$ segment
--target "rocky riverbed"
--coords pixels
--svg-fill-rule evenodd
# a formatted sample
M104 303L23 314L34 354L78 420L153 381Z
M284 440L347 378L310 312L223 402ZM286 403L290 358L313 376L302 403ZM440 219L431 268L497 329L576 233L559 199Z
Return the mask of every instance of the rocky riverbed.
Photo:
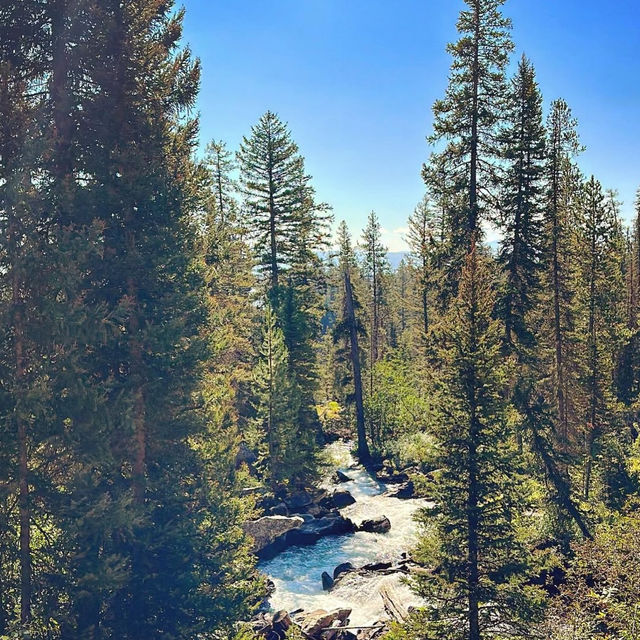
M276 536L266 535L265 522L249 524L249 532L256 538L257 550L261 558L260 568L271 580L274 588L269 601L272 612L255 623L268 630L277 611L276 624L298 624L309 636L306 626L320 625L357 627L362 626L379 626L386 620L401 617L412 607L421 605L420 599L407 587L406 578L414 569L405 554L415 543L417 527L413 517L417 509L426 504L424 500L411 497L411 486L402 475L389 476L384 469L376 476L354 462L346 443L335 443L328 448L328 453L336 462L337 468L330 473L322 487L325 492L316 502L308 496L297 496L295 505L273 505ZM331 630L319 634L326 638ZM381 482L377 477L382 477L388 482ZM285 613L291 614L287 623ZM342 565L342 571L335 572Z

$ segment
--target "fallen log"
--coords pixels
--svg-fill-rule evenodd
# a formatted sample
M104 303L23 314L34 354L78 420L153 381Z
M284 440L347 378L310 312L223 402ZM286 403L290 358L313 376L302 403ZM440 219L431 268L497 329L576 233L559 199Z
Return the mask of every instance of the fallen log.
M389 585L383 585L380 589L380 594L384 604L385 611L396 621L400 623L406 622L409 616L408 610L405 607Z

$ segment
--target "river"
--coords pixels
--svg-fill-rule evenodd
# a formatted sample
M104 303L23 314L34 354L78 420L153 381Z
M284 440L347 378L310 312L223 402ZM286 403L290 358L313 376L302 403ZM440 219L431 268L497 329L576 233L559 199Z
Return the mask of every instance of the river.
M419 499L403 500L383 495L388 488L376 480L362 467L356 464L346 443L334 443L327 448L327 452L339 469L350 477L352 481L339 485L352 493L356 503L340 511L358 525L362 520L384 515L391 521L391 530L385 534L358 532L354 534L323 538L313 546L289 548L272 559L261 563L260 568L274 583L276 588L270 600L273 610L303 610L350 608L353 612L350 618L351 625L366 625L387 618L379 592L383 584L391 584L406 606L419 606L421 601L402 580L400 574L384 576L373 573L366 575L350 574L342 578L330 593L322 590L321 574L325 571L331 575L338 564L349 562L356 567L379 561L396 560L416 542L417 526L413 518L415 512L426 503Z

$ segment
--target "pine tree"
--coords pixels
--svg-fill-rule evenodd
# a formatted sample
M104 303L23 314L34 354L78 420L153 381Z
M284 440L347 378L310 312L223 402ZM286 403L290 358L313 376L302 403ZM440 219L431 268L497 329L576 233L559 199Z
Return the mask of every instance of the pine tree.
M481 235L481 221L492 213L497 169L498 129L501 122L507 89L505 73L510 53L513 47L509 33L511 22L499 12L504 0L465 0L468 8L461 12L457 27L461 37L457 42L448 46L448 51L454 57L445 97L434 104L434 133L429 139L431 143L446 141L445 150L433 155L427 172L445 173L446 183L454 194L464 194L464 202L455 204L449 212L451 259L455 264L454 271L459 273L472 238ZM438 176L431 176L430 184L439 184Z
M381 227L376 213L372 211L368 216L367 225L362 234L361 245L364 254L362 272L369 285L370 340L369 360L370 380L370 393L373 388L373 371L375 364L381 356L383 347L383 333L382 320L384 299L383 278L389 270L389 265L386 257L387 249L382 243L381 236Z
M435 507L425 512L425 519L434 526L433 555L429 559L439 570L418 580L418 589L426 600L427 631L442 638L477 640L505 635L524 638L529 637L529 624L535 618L537 598L534 592L525 586L529 564L528 552L517 539L514 522L527 506L519 488L519 462L508 423L503 391L506 373L500 351L500 324L490 316L494 300L488 265L473 246L462 274L458 296L447 317L440 344L440 356L443 367L439 393L439 423L436 428L440 470L436 482Z
M342 313L333 331L334 341L344 340L348 349L348 358L351 370L354 392L353 397L356 409L356 428L358 445L357 454L361 463L367 463L370 459L370 453L366 435L361 368L361 357L359 339L365 336L365 328L358 314L361 306L354 292L352 281L352 275L357 268L355 254L348 229L343 220L338 227L339 255L339 268L343 283L342 302Z
M620 254L617 235L619 230L615 204L607 200L599 182L592 176L584 187L582 207L578 221L579 246L583 249L579 254L579 286L577 294L580 323L578 329L584 355L581 359L580 376L584 409L584 468L583 493L585 501L590 498L593 464L596 453L596 448L613 416L613 367L618 355L623 324L623 308L621 303L624 299Z
M300 445L296 420L299 410L295 389L289 376L288 356L283 333L277 326L275 313L267 306L265 313L262 345L260 349L260 357L255 368L254 382L256 389L256 420L260 441L264 443L264 450L262 454L263 475L273 489L277 490L284 482L298 481L306 475L304 467L306 461L297 456Z
M241 176L241 188L244 198L243 205L247 228L255 249L257 266L263 278L267 300L278 318L278 325L284 335L289 361L289 376L296 390L301 435L300 444L307 443L309 448L305 455L309 462L314 456L313 437L319 434L320 426L315 408L315 393L317 386L317 370L313 343L320 336L324 283L319 252L327 246L329 217L327 205L317 202L310 178L305 172L303 159L286 125L272 112L267 112L253 128L250 138L244 138L238 154Z
M498 261L503 271L505 281L497 305L497 312L504 325L504 342L507 353L517 349L520 357L532 348L534 341L534 329L531 322L531 313L536 304L540 286L541 258L543 247L542 220L545 132L542 122L542 99L536 82L534 69L528 59L523 55L512 83L507 115L509 123L503 133L504 156L508 166L502 189L501 225L503 237Z
M315 203L310 177L305 173L303 160L287 126L274 113L267 111L252 129L250 138L243 138L238 155L241 174L241 190L244 197L244 213L247 218L247 225L255 245L258 267L268 282L270 299L276 310L278 288L281 283L281 272L290 268L300 250L311 252L322 247L324 234L321 230L325 222L324 216L320 214L326 207ZM301 238L306 241L301 248L297 243Z
M442 241L440 234L441 221L435 212L427 196L419 203L414 212L409 218L407 240L412 252L412 256L417 264L418 274L419 294L421 305L421 323L424 339L427 340L430 326L430 293L433 286L433 273L437 269L440 256Z
M221 564L229 561L212 542L226 499L205 485L210 462L198 446L206 426L193 401L199 390L206 344L202 331L207 317L202 295L203 280L195 262L195 215L199 200L198 170L192 161L197 123L185 116L195 100L200 67L179 44L183 11L172 15L170 3L149 1L134 3L107 2L90 4L83 15L90 33L83 38L94 48L84 70L92 91L81 91L67 77L60 95L80 104L71 123L71 176L83 176L82 206L70 206L59 196L60 217L79 228L94 218L101 230L99 259L77 259L84 270L83 302L103 314L97 339L93 337L77 365L84 368L82 378L96 394L92 419L77 407L67 406L72 427L74 463L66 483L68 498L62 506L68 601L62 612L64 637L89 637L98 633L126 638L162 635L181 637L226 624L228 614L203 593L216 593L220 582L236 580ZM50 173L55 176L62 170L54 164ZM228 601L230 612L238 603ZM73 151L82 144L82 154Z
M207 145L205 162L209 171L212 184L212 197L218 222L223 227L230 223L235 223L237 215L237 203L234 196L235 184L231 176L236 167L232 153L228 150L225 142L213 140Z
M551 292L550 300L552 325L550 329L553 373L552 392L557 407L558 425L557 431L562 447L566 450L569 438L569 427L570 401L568 397L569 381L568 353L573 321L571 316L572 302L571 279L572 250L570 234L572 212L570 205L576 191L572 173L571 160L581 150L576 129L577 124L567 104L561 99L552 103L547 125L547 151L546 176L548 189L544 220L545 234L548 239L546 250L546 270L545 285Z

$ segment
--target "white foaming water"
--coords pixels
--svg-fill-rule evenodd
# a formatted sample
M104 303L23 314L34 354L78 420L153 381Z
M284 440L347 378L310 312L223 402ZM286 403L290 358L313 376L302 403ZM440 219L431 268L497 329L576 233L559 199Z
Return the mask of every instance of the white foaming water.
M323 591L321 577L324 570L331 575L338 564L349 562L356 568L369 563L396 560L415 543L417 526L413 518L415 511L426 503L420 499L403 500L382 495L387 488L354 462L345 443L334 443L328 447L328 452L338 463L338 468L349 476L352 480L339 486L348 490L357 501L340 512L358 524L363 520L385 515L391 521L391 530L385 534L361 532L348 535L325 537L313 546L289 548L274 558L260 564L260 569L273 580L276 589L270 600L273 610L303 610L351 608L350 625L366 625L386 618L380 590L383 586L391 586L406 606L420 606L420 600L401 580L401 574L381 575L376 573L344 576L330 593Z

